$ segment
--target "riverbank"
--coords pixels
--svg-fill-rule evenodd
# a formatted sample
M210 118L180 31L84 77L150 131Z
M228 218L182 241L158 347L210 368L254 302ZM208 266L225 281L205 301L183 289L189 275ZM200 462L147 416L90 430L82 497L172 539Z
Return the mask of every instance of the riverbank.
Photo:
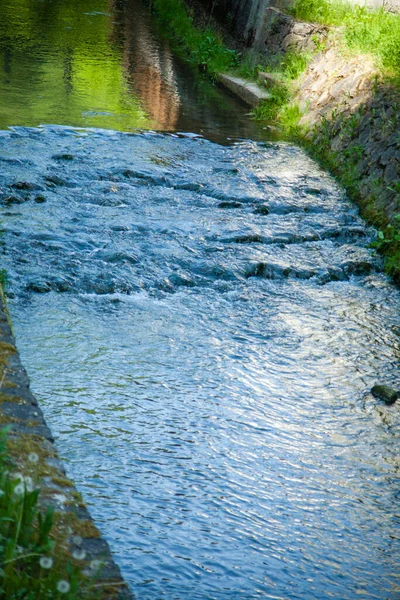
M359 207L362 216L379 230L374 246L385 258L385 269L396 282L400 283L400 236L399 223L400 201L400 160L399 117L400 94L397 76L395 47L397 31L391 24L400 20L400 16L391 15L388 20L391 36L386 44L381 41L374 57L356 53L357 49L365 50L360 33L354 29L354 19L347 28L304 22L273 7L265 10L263 26L255 35L253 50L246 55L244 39L237 42L242 47L242 54L236 49L226 62L225 71L256 78L258 71L271 71L275 79L270 87L271 98L255 110L254 117L260 121L280 128L283 134L299 143L316 159L336 177ZM223 37L219 24L216 36L215 57L211 48L199 55L200 36L194 47L192 30L203 31L204 39L209 39L213 20L206 21L197 3L190 2L190 8L175 21L172 5L183 7L181 0L168 0L168 36L172 37L177 48L191 62L200 66L214 77L217 69L220 47L230 39ZM161 23L165 23L166 15L162 16L158 0L153 0L152 5ZM358 8L358 14L368 23L366 10ZM379 31L375 23L372 30Z
M41 408L29 388L29 380L17 350L3 292L0 289L0 421L3 434L7 430L6 449L2 438L0 473L3 493L0 499L7 504L1 506L2 516L7 518L8 525L1 532L5 543L1 550L1 588L6 591L6 598L29 598L51 593L54 598L60 595L69 600L74 600L78 598L118 600L132 600L132 596L121 577L120 570L112 558L108 544L95 525L73 482L67 477L55 447L52 434L45 422Z

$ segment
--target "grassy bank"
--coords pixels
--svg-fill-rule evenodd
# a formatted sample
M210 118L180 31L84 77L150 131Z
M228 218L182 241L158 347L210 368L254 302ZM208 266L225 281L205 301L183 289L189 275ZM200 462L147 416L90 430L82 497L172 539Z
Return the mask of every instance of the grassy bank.
M50 469L46 465L47 451L41 442L34 437L20 434L15 438L8 434L10 429L2 424L0 431L0 597L9 600L103 600L117 597L119 588L114 588L112 584L98 583L102 562L96 561L88 562L80 545L81 536L91 537L100 535L88 521L89 530L84 529L85 521L79 521L72 511L62 513L49 508L43 508L43 502L46 492L40 488L39 481ZM73 485L69 480L52 475L53 480L61 488ZM70 551L70 538L76 548Z
M382 70L400 81L400 16L380 10L372 11L360 6L354 6L342 1L312 0L294 0L290 11L296 19L324 24L330 26L343 27L342 39L347 48L357 53L372 55Z
M177 51L186 61L207 71L210 76L214 76L217 72L224 72L234 69L239 64L240 58L237 52L226 48L221 38L211 27L201 30L194 26L192 17L182 0L148 0L150 7L157 16L157 20Z
M40 490L36 486L36 468L40 456L32 451L27 457L27 466L24 474L15 471L15 466L6 447L6 428L0 432L0 594L2 598L21 600L60 598L71 600L78 598L78 590L82 588L82 579L77 568L70 562L65 564L63 554L57 549L53 536L55 517L53 509L41 510L38 503Z
M342 51L372 57L383 82L400 92L400 15L378 10L372 11L360 6L354 6L340 0L330 2L326 0L293 0L291 14L297 19L341 28L337 41ZM400 285L400 213L391 222L376 208L379 203L379 186L366 197L362 198L360 192L361 179L357 168L364 149L358 144L350 144L344 153L335 152L331 146L333 125L324 119L311 133L299 127L291 128L298 140L319 163L336 176L338 180L346 189L350 197L361 206L362 215L378 229L378 237L372 245L385 259L385 270ZM362 108L358 112L343 117L340 124L342 136L347 136L351 141L351 131L355 130L363 114ZM396 194L399 200L398 207L400 211L400 181L393 181L391 185L384 186ZM282 106L279 113L284 117L286 106ZM393 104L394 110L399 110L398 104ZM380 91L378 87L374 92L377 97Z
M271 88L271 99L253 111L253 117L263 123L268 122L278 126L286 136L302 145L321 165L331 172L346 189L350 197L362 206L363 216L379 230L374 246L385 258L386 271L400 284L400 218L390 223L376 207L376 195L371 194L360 202L362 180L357 170L357 166L362 149L353 144L342 154L331 149L332 133L328 120L312 128L299 124L302 114L295 100L294 83L306 69L312 58L311 54L288 53L277 61L275 56L270 63L266 56L255 67L245 57L225 48L222 39L210 28L201 30L196 28L192 17L183 0L151 0L151 4L164 33L173 43L179 54L194 65L202 65L212 77L219 72L235 72L241 76L256 77L258 71L266 70L275 73L278 83ZM360 53L373 57L380 72L395 88L400 89L400 16L379 11L371 11L357 6L353 7L340 0L331 3L326 0L294 0L291 12L295 18L341 28L335 31L336 42L343 52ZM344 116L340 124L344 131L354 129L357 115ZM400 195L399 183L394 180L393 184Z
M339 182L346 190L350 198L358 204L362 216L378 230L376 240L370 245L384 257L385 270L387 274L391 276L398 286L400 284L400 214L395 215L391 224L382 211L378 209L379 197L382 192L382 182L377 181L375 189L371 189L368 194L362 194L360 189L362 182L358 169L360 161L363 156L363 148L359 143L351 141L352 135L359 122L363 117L364 110L362 106L358 113L348 116L343 116L335 128L331 121L325 120L311 131L300 128L297 131L297 139L310 155L320 163L323 167L334 175ZM347 148L343 152L332 150L332 142L337 132L339 126L341 134L349 140ZM400 198L400 186L399 181L393 181L393 185L387 186Z

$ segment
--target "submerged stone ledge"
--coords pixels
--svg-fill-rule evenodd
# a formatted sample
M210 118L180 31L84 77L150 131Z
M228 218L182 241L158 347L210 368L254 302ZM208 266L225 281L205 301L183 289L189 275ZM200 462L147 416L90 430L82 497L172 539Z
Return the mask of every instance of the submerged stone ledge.
M99 598L114 600L133 600L134 597L123 580L119 568L114 561L108 544L95 525L74 484L67 476L54 444L54 439L36 399L29 388L29 379L19 357L3 292L0 287L0 428L9 427L8 440L8 450L13 463L17 470L23 474L33 475L35 486L40 487L39 505L43 508L50 506L54 507L54 531L51 535L56 543L56 548L72 562L77 553L85 558L78 563L82 573L89 581L93 577L95 587L101 589ZM33 465L31 457L36 457Z

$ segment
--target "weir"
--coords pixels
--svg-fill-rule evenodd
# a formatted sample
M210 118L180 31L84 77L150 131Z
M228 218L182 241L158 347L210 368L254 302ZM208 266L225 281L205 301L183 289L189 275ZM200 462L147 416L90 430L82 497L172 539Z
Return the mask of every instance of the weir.
M398 592L396 543L400 533L398 513L398 403L387 406L369 393L375 383L397 384L399 349L399 292L382 273L380 260L368 245L374 236L336 182L297 146L277 139L245 117L248 109L188 71L159 37L151 19L138 0L117 3L88 0L77 5L72 2L52 3L52 22L42 21L41 2L30 4L29 36L2 34L1 49L9 67L0 84L0 97L8 99L1 114L0 151L3 244L2 265L8 272L8 303L19 349L68 474L74 480L134 596L139 599L223 600L271 597L293 599L394 598ZM48 101L56 89L58 102L51 108ZM60 43L52 55L47 51L57 38ZM12 20L13 2L8 2L6 14Z

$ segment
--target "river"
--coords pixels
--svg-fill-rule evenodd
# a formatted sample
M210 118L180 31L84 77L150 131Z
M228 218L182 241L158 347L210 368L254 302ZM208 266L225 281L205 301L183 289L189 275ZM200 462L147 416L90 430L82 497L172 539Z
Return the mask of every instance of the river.
M400 532L399 495L399 406L385 406L368 393L376 382L398 385L400 299L368 245L373 236L337 184L300 149L256 127L232 98L203 83L173 56L140 3L87 0L83 2L18 1L6 0L0 29L3 70L0 82L0 175L2 226L2 266L7 269L9 306L22 358L64 461L138 600L362 599L400 599L398 560Z

